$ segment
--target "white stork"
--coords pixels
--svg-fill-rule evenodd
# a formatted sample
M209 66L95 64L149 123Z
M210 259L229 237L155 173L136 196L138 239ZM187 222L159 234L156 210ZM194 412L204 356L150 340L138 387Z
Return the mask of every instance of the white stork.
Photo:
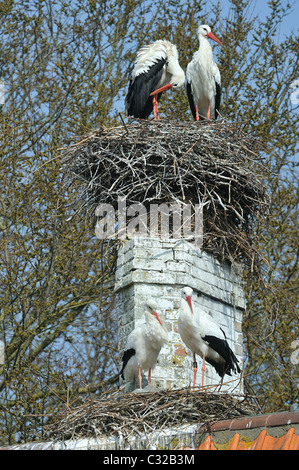
M154 119L159 119L158 105L162 92L172 87L176 88L182 86L185 82L185 74L178 62L178 52L176 46L165 40L157 40L154 43L144 46L138 51L134 67L132 72L127 95L125 100L127 115L144 119L148 118L153 110L154 115Z
M203 358L202 373L202 387L204 383L205 360L213 366L220 377L222 382L224 375L227 374L231 376L231 372L237 373L241 372L238 364L238 360L229 346L224 332L211 317L205 311L194 311L192 304L191 297L193 290L189 287L184 287L182 291L181 308L178 320L178 330L184 344L192 351L193 355L194 378L193 387L195 385L197 370L196 354Z
M208 118L217 119L220 107L221 93L221 78L219 70L213 58L212 48L209 42L208 38L213 40L222 45L221 41L212 33L210 27L206 25L201 25L198 29L199 50L195 52L191 61L188 65L186 70L187 88L187 93L192 114L195 120Z
M148 385L151 385L151 371L156 365L158 356L163 345L167 342L168 338L166 327L162 318L157 313L156 303L152 298L145 303L145 314L146 322L143 324L135 328L129 335L122 360L123 362L121 373L122 378L131 382L135 382L136 377L138 376L140 388L142 389L141 370L148 371Z

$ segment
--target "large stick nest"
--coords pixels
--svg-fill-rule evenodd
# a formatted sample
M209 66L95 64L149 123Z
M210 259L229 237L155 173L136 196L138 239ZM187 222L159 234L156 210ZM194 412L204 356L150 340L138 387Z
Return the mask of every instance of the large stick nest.
M252 238L252 224L258 214L268 206L268 200L262 175L262 160L260 156L261 146L255 137L244 132L242 124L231 123L224 120L215 122L158 121L138 120L128 125L98 130L66 149L63 155L63 166L72 180L80 180L82 189L78 194L77 204L93 210L101 203L108 203L117 208L118 197L125 197L127 206L137 202L147 206L152 203L170 203L179 202L183 204L204 204L204 249L223 259L232 261L245 262L253 270L259 257L253 247Z
M132 438L143 435L148 435L152 432L175 428L184 425L197 423L208 427L214 422L224 419L230 419L255 414L260 411L258 403L251 397L241 397L226 393L222 394L205 391L187 389L167 390L146 393L114 394L97 399L89 399L82 405L72 409L68 409L60 415L55 417L55 423L48 428L49 437L57 440L99 437L112 437L121 438L124 445L129 444Z

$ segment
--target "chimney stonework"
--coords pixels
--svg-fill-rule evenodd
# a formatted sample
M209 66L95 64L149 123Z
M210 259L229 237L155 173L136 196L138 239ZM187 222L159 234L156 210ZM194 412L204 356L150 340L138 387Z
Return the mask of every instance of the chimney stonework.
M185 285L194 289L192 300L196 309L203 309L215 319L225 332L230 346L239 360L241 369L243 360L242 316L245 306L241 275L227 262L221 263L210 254L201 250L191 243L183 240L143 238L136 237L124 242L118 253L115 288L119 317L118 334L120 351L123 351L129 334L138 324L144 322L143 303L150 298L154 298L158 306L158 312L164 315L169 334L169 342L161 350L156 367L152 372L152 385L160 389L171 388L181 388L192 385L193 379L192 355L182 342L177 330L177 321L179 313L181 297L181 290ZM238 375L230 377L225 375L221 391L231 391L242 393L242 380L238 380ZM220 378L213 368L206 362L205 385L218 385ZM201 386L201 358L197 357L198 367L196 385ZM129 391L135 388L132 384L126 384L125 391ZM147 385L145 379L142 384Z

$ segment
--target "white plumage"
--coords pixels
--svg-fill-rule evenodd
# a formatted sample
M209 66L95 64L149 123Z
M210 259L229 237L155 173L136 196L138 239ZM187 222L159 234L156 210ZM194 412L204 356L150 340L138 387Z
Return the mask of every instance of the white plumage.
M126 104L126 110L128 115L143 119L148 118L152 111L154 111L154 118L159 119L158 102L161 96L162 92L172 87L181 87L185 82L185 74L179 64L177 47L170 42L165 40L157 40L154 43L144 46L138 51L131 77L125 102Z
M193 384L195 387L196 375L197 371L196 354L203 358L202 379L202 385L203 385L205 365L205 360L213 366L222 380L225 374L231 375L231 372L240 372L237 359L227 343L226 337L224 332L210 316L206 312L198 310L194 311L191 298L193 290L189 287L185 287L182 291L181 307L178 322L178 330L183 342L193 352L194 380Z
M123 364L121 374L124 379L131 382L134 382L138 376L140 388L142 388L141 381L141 370L147 372L148 372L148 385L150 385L151 377L151 371L156 365L158 356L162 347L168 341L168 336L165 324L163 318L157 314L157 308L155 300L151 299L145 303L145 323L135 328L129 335L123 356Z
M197 120L207 118L217 119L220 107L221 93L221 78L219 70L213 58L213 52L210 44L208 38L212 39L222 45L221 41L212 33L210 27L206 25L201 25L198 29L199 50L195 52L191 61L188 65L186 70L187 88L187 92L190 106L193 117Z

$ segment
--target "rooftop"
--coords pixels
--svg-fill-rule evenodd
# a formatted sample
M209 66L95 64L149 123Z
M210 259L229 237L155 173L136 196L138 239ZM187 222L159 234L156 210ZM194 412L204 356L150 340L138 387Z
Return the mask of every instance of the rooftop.
M252 416L244 418L235 418L228 420L221 420L214 423L207 432L207 426L189 425L153 433L152 437L149 433L146 437L141 435L131 441L131 446L122 447L121 437L108 439L103 436L62 440L52 440L45 442L38 442L2 447L0 450L121 450L127 451L132 449L145 450L219 450L299 450L299 411L295 411Z

